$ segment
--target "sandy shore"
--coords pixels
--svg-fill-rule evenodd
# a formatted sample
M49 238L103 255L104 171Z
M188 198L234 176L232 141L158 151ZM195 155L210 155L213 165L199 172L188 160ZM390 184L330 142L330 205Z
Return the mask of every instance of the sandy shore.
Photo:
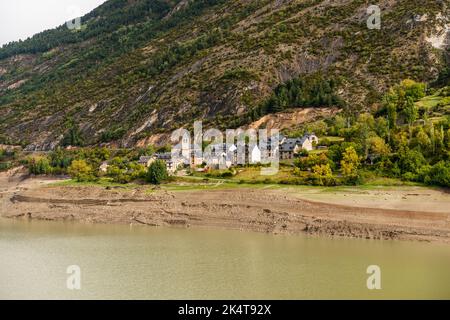
M72 186L48 186L55 180L42 178L26 179L17 172L8 174L0 174L0 203L1 215L8 218L74 221L93 223L108 223L135 224L153 226L226 228L248 231L294 234L304 232L310 234L364 238L371 239L390 239L450 242L450 195L442 191L421 188L374 191L362 191L354 190L334 192L319 192L315 189L302 188L301 191L291 188L275 190L269 189L253 189L235 188L227 190L204 190L167 192L163 190L149 191L148 187L130 189ZM406 204L400 208L402 201Z

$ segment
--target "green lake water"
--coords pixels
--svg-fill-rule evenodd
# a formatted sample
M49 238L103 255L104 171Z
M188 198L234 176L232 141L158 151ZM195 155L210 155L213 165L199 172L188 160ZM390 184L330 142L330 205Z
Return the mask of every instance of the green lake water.
M335 239L301 236L272 235L235 231L192 229L176 229L46 222L29 222L0 219L0 299L280 299L360 299L425 298L450 299L450 245L411 242L358 240L354 239ZM81 290L69 290L66 285L67 275L66 270L69 265L78 265L81 270ZM369 275L365 272L369 265L378 265L381 269L381 290L369 290L365 284Z

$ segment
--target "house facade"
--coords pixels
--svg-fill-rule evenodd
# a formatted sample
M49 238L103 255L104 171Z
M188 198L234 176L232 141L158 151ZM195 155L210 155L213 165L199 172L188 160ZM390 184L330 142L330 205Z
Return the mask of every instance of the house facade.
M318 137L314 134L306 134L300 138L288 138L284 139L280 145L280 159L282 160L289 159L293 159L295 155L299 153L303 148L303 150L312 151L315 145L319 143Z
M177 169L183 165L184 164L182 160L177 158L172 158L172 154L169 152L167 153L157 153L152 156L141 156L138 162L140 164L146 167L149 167L154 161L159 160L163 161L166 165L166 169L168 173L173 174L177 171Z
M143 165L145 167L149 167L152 162L155 161L155 156L141 156L139 160L138 159L138 164Z

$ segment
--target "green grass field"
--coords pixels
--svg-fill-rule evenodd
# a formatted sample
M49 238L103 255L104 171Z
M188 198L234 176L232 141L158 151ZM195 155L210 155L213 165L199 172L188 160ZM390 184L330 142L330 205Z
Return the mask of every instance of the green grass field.
M431 109L435 107L440 103L443 98L442 96L437 95L433 95L431 96L427 96L416 102L416 106L420 108L427 109Z
M276 175L270 176L261 175L261 168L256 167L236 168L237 173L233 177L227 178L223 178L209 177L204 174L197 173L193 176L174 177L171 181L156 187L142 182L135 182L126 184L122 184L114 182L109 178L103 177L95 181L89 182L78 182L74 180L66 180L50 184L47 186L65 186L69 187L80 186L88 186L119 189L126 191L130 191L139 188L145 189L150 193L156 190L179 191L210 190L217 190L243 188L260 189L274 189L303 191L308 190L320 190L324 192L333 191L340 191L352 189L364 190L396 188L403 187L424 186L419 183L404 181L394 178L380 177L370 172L363 172L364 180L364 184L356 186L342 186L330 187L288 184L281 181L291 181L298 177L293 175L291 166L280 166L279 171ZM222 172L217 170L212 173L219 174Z

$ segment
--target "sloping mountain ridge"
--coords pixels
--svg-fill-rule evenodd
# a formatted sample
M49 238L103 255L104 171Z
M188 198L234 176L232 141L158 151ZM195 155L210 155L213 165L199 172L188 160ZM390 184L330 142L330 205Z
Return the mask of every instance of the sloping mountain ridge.
M115 141L126 147L200 119L208 125L224 126L253 121L249 112L266 100L277 85L293 78L317 74L338 80L337 92L346 102L347 112L356 112L380 102L381 94L390 86L405 78L431 82L449 65L449 9L445 1L429 0L418 3L406 0L385 0L378 2L382 12L382 30L369 30L366 25L368 1L358 0L279 0L271 1L227 0L156 1L144 0L110 0L83 18L81 31L71 31L63 26L43 33L23 42L10 44L0 50L0 142L21 143L32 149L50 149L61 143L70 131L79 131L85 144Z

